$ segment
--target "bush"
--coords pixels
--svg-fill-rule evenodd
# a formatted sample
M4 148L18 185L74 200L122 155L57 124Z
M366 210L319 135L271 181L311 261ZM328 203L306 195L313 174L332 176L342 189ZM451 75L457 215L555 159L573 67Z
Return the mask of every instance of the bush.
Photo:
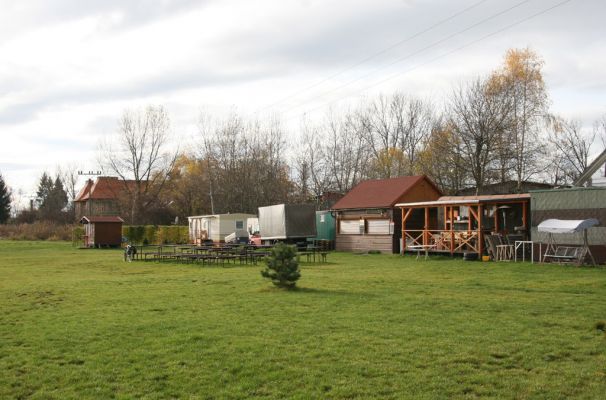
M73 230L79 226L69 225L63 225L46 221L39 221L33 223L11 224L6 224L0 225L0 238L4 239L19 240L41 240L64 241L74 241Z
M300 274L298 262L296 258L296 250L294 246L290 246L280 243L273 248L270 255L266 260L266 268L260 272L263 277L271 280L273 284L281 288L291 289L295 287L296 281L300 278Z
M122 235L128 238L128 242L135 244L180 244L187 243L189 239L189 231L187 226L179 226L175 225L159 226L149 225L141 226L123 226Z

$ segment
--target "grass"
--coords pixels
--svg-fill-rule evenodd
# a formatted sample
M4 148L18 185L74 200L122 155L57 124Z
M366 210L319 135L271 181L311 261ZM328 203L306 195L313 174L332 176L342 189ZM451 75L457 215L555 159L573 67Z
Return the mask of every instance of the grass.
M261 266L211 267L165 263L123 262L121 252L109 250L77 250L64 243L0 241L0 398L64 399L75 398L161 399L170 398L230 399L253 398L283 399L352 398L423 399L480 398L533 399L603 398L606 388L606 270L520 263L486 263L444 259L418 261L409 256L329 254L329 264L303 264L299 291L278 291L260 277Z

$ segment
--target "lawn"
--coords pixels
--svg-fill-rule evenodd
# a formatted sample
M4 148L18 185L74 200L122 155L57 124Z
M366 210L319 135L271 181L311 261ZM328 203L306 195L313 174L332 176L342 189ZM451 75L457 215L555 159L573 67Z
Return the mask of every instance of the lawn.
M442 258L416 261L412 256L329 254L329 264L303 264L299 291L276 291L260 277L261 266L206 267L168 263L142 262L124 263L118 250L77 250L64 243L0 241L0 398L68 399L73 398L227 399L258 398L281 399L357 398L426 399L476 398L533 399L604 398L606 391L606 336L598 323L606 320L606 269L518 263L482 263Z

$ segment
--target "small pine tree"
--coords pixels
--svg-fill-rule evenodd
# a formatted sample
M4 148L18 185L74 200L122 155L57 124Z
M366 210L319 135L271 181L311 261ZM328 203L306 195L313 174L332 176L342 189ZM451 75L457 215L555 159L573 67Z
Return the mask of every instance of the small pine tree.
M260 272L262 276L271 280L273 284L279 287L290 289L295 287L296 281L300 278L300 274L298 262L296 258L296 250L294 246L290 246L280 243L273 248L270 255L266 260L266 268Z
M4 179L0 173L0 224L6 223L10 216L11 206L11 193L6 185Z

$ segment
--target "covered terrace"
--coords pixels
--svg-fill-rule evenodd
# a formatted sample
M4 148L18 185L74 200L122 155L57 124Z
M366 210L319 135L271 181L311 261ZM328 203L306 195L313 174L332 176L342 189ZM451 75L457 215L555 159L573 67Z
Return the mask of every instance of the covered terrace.
M480 257L484 252L484 235L497 233L507 236L515 234L517 240L527 239L530 194L505 194L503 195L450 196L444 196L435 201L431 201L395 204L402 210L402 235L403 241L402 254L407 250L417 250L421 248L430 252L438 252L454 254L459 253L477 253Z

